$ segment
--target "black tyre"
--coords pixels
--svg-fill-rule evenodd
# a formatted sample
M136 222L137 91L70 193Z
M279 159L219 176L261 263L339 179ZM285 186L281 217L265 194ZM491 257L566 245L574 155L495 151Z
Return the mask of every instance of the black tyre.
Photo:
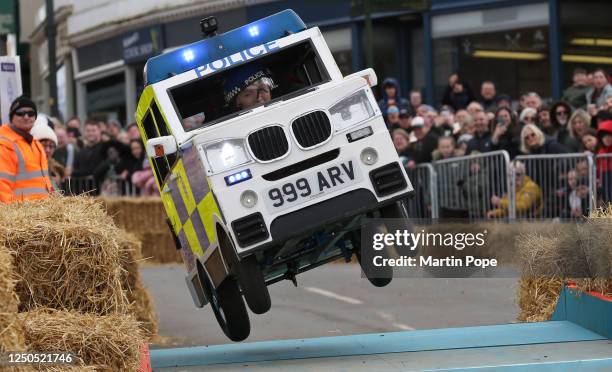
M251 255L240 261L236 267L238 277L240 286L247 304L251 311L256 314L262 314L267 312L271 307L271 298L261 269L256 259L255 255Z
M236 277L247 304L251 311L256 314L262 314L268 311L271 307L271 300L264 276L257 262L255 255L249 256L241 260L237 258L233 244L228 236L223 232L219 232L220 246L224 257L228 263L231 271Z
M383 207L379 209L380 217L381 218L407 219L409 217L406 206L404 202L401 200Z
M230 275L215 289L202 268L198 264L198 269L205 293L208 299L218 323L226 336L231 340L237 342L244 340L250 335L250 323L247 310L235 279Z
M393 268L385 266L377 269L377 273L376 277L370 275L369 269L365 268L363 262L362 264L362 259L361 254L357 251L356 255L363 272L370 283L376 287L383 287L388 285L392 281L393 273ZM381 255L386 259L386 254L381 250Z
M357 249L355 253L362 269L368 280L373 285L377 287L383 287L387 285L392 281L393 273L393 267L388 266L377 268L374 274L371 269L365 266L365 262L369 262L370 262L374 255L370 255L368 250L368 257L364 257L366 261L362 260L360 249ZM373 217L377 218L394 219L407 219L408 215L406 207L403 201L399 201L380 208ZM376 253L384 258L389 258L389 251L385 249ZM382 231L388 231L387 226L381 224L379 228ZM391 252L396 248L388 247Z

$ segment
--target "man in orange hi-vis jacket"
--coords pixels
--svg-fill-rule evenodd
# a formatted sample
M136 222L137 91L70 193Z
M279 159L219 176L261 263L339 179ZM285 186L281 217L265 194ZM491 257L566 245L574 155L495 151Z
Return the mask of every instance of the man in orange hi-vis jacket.
M0 202L7 203L11 202L46 198L53 189L48 175L48 165L46 156L42 145L29 134L33 126L37 115L36 105L28 97L20 96L11 105L9 113L10 123L0 126Z

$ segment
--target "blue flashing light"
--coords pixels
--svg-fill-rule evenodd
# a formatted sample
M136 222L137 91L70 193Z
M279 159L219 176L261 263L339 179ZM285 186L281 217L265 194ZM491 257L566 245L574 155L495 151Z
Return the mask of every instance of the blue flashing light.
M249 27L249 29L248 30L251 37L259 36L259 29L257 25L256 25Z
M147 79L146 84L153 84L173 76L224 58L247 49L273 41L284 37L291 33L301 32L306 29L306 25L293 10L288 9L216 36L193 43L173 51L150 58L147 63L145 75Z
M190 62L194 60L195 56L194 57L194 53L192 49L186 49L183 53L183 57L186 62Z
M246 170L242 170L240 171L225 177L224 178L227 186L231 186L241 182L243 182L252 178L251 170L247 169Z

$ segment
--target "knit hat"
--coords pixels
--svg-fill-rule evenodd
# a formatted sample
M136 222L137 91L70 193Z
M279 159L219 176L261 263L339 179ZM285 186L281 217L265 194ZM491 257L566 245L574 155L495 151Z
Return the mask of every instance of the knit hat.
M419 116L417 116L413 118L411 122L411 127L414 128L420 128L424 127L425 123L423 118Z
M35 123L30 132L33 138L39 141L47 139L53 141L57 147L58 141L57 136L53 130L45 123Z
M29 98L25 96L20 96L13 101L10 107L9 114L9 120L12 120L12 118L15 113L18 109L25 108L32 108L37 116L37 108L34 102Z
M387 110L387 114L398 113L400 112L397 106L389 106Z

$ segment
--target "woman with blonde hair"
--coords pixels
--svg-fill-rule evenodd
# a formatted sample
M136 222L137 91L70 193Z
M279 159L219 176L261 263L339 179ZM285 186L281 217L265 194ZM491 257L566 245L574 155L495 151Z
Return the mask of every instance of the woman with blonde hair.
M582 141L582 137L587 134L590 127L591 117L586 111L581 109L577 109L571 116L569 122L569 136L576 141L578 146L572 150L579 151L583 151Z
M566 153L569 151L564 146L560 144L555 140L546 136L535 124L526 124L521 131L520 140L521 140L520 151L524 154L553 154Z
M544 204L543 209L545 216L556 216L557 214L553 200L555 185L555 175L560 173L555 168L553 161L555 159L529 159L526 163L526 172L536 184L541 186L542 196ZM522 153L531 155L548 154L557 154L569 152L565 147L552 138L545 136L543 132L534 124L526 124L521 131L521 144L520 148Z

